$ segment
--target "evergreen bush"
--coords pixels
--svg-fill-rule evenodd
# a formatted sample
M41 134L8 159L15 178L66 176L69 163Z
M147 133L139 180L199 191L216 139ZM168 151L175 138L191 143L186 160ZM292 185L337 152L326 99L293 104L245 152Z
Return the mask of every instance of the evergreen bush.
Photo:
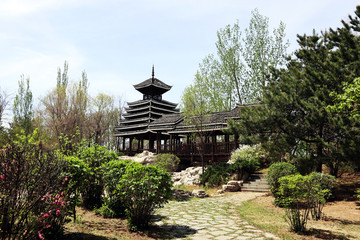
M216 187L228 181L230 178L233 172L230 164L224 162L220 162L214 164L207 167L204 172L200 177L200 184L205 186L206 185L210 187Z
M270 189L273 195L276 197L277 192L280 185L279 180L281 177L289 175L298 173L298 172L295 166L289 163L285 162L278 162L280 163L275 163L271 165L270 166L267 173L266 178L270 186Z

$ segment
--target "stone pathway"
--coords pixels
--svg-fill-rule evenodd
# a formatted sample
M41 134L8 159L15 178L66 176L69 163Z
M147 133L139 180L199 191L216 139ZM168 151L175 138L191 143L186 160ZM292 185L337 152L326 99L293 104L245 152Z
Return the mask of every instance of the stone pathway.
M225 195L200 199L196 199L180 202L172 201L156 212L155 224L159 225L168 235L169 239L182 239L205 240L211 239L216 240L241 239L256 239L260 240L271 239L280 239L271 234L258 229L245 221L239 218L236 212L236 206L242 202L262 195L264 193L240 192L235 193L229 193Z

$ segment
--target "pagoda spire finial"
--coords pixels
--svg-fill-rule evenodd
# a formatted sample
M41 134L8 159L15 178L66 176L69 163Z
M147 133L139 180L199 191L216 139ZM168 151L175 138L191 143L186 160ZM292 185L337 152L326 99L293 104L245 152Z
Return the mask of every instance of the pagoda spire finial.
M154 64L152 67L152 83L154 83Z

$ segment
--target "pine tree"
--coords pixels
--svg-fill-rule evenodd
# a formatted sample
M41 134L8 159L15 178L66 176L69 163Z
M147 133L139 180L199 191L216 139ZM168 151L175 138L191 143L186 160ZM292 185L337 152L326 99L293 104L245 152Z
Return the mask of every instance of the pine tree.
M333 175L338 175L339 168L359 153L355 146L359 143L358 129L347 127L349 119L330 114L327 108L334 103L334 98L329 96L332 92L341 93L343 89L342 85L353 80L355 76L359 76L360 41L355 31L360 31L358 18L360 11L358 6L356 13L357 17L351 18L350 24L343 22L343 27L336 30L326 31L319 35L314 32L311 36L298 36L299 49L295 52L295 58L288 61L286 69L278 70L273 69L271 77L264 93L262 105L250 108L242 114L242 120L239 124L229 123L232 129L242 135L246 134L254 137L250 140L264 143L264 146L281 156L289 156L294 160L299 160L311 167L312 163L316 163L317 169L321 171L321 164L325 163L329 166Z

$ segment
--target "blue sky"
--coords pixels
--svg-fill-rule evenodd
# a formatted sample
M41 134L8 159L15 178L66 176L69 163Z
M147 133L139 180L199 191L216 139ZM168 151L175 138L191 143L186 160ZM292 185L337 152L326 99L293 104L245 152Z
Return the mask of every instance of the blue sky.
M206 55L215 53L216 31L228 24L234 24L238 18L242 30L248 26L252 10L258 8L260 14L269 17L271 28L277 27L282 20L286 25L286 33L290 43L289 53L297 48L296 34L311 34L313 29L320 31L330 27L335 28L341 25L341 19L347 20L348 14L353 14L358 0L304 0L298 1L278 0L112 0L0 0L0 88L13 97L16 93L21 73L30 77L30 86L36 102L40 97L44 96L55 86L57 69L63 66L65 59L69 62L69 79L75 81L80 80L83 69L87 72L92 97L101 92L109 94L127 101L135 101L142 97L132 86L150 77L152 65L155 64L155 76L166 83L173 86L172 90L164 95L164 99L178 103L184 88L192 82L199 64Z

